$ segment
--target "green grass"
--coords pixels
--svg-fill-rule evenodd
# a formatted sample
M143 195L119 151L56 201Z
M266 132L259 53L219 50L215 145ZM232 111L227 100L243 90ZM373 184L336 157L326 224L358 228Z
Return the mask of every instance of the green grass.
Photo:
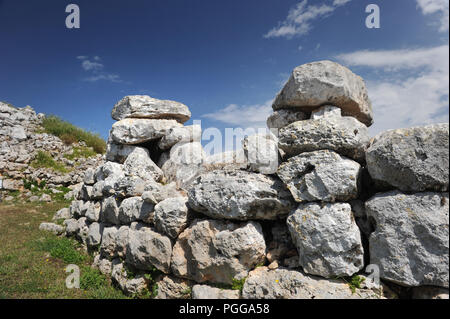
M89 158L94 156L97 154L92 148L88 147L74 147L73 149L73 153L71 154L64 154L64 157L69 160L74 160L80 158Z
M43 151L38 151L38 153L33 161L32 160L31 166L34 168L49 168L61 173L66 173L70 171L63 163L54 160L52 156L48 153Z
M94 133L88 132L68 122L63 120L56 116L46 116L43 121L42 125L46 133L54 135L58 137L62 140L67 144L70 145L77 142L85 142L87 146L92 148L94 152L100 154L104 154L106 150L106 143L99 135Z
M8 203L0 203L0 261L0 298L31 298L41 299L46 298L69 299L108 299L127 298L123 293L112 285L110 278L103 275L97 270L90 267L93 261L91 256L80 249L79 244L71 239L61 238L49 233L43 232L38 229L40 223L51 219L56 211L67 206L67 202L53 202L51 203L16 203L12 205ZM75 262L80 268L80 289L68 289L65 284L67 276L66 269L67 265Z
M86 256L79 251L80 245L76 242L68 238L62 237L63 238L53 237L48 238L43 238L43 240L33 242L35 248L38 250L44 251L49 253L51 257L60 259L68 264L78 264L86 261Z

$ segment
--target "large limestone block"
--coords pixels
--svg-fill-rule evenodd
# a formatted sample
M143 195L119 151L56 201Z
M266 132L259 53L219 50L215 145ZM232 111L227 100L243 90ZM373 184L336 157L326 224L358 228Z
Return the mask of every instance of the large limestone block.
M380 277L404 286L416 286L427 285L449 287L449 193L433 193L429 192L406 195L395 191L391 192L378 194L366 202L366 212L369 218L373 219L375 223L375 230L371 235L369 241L371 263L380 266Z
M188 209L187 204L188 200L187 197L175 197L166 199L158 203L155 207L155 213L154 221L156 229L160 232L168 236L173 239L176 239L181 232L188 226Z
M138 118L161 119L174 119L181 123L188 121L191 115L191 113L186 105L178 102L166 100L160 100L142 95L136 95L132 96L126 96L115 105L111 114L113 119L118 120L122 120L126 118Z
M168 150L173 146L178 143L188 143L196 141L199 142L201 139L201 134L202 134L200 125L190 125L192 126L177 127L171 128L167 133L158 143L158 147L163 150Z
M274 130L280 129L292 123L303 120L309 119L309 114L305 112L289 109L281 109L271 114L267 120L267 125L269 129L276 129Z
M309 112L323 105L329 104L341 107L343 115L355 117L361 122L369 126L373 123L373 115L371 103L369 99L365 84L362 78L351 72L348 68L331 61L319 61L317 62L309 63L295 68L290 78L276 98L273 104L274 110L285 108L292 108L301 111Z
M250 170L264 174L275 174L277 170L279 163L279 155L278 144L275 137L271 135L266 135L261 134L250 136L245 138L242 143L245 156L246 156L248 165Z
M330 202L341 201L347 201L356 198L358 194L358 178L360 174L361 166L357 162L339 155L333 151L323 150L324 151L307 152L291 158L279 166L277 174L286 185L297 202L320 201Z
M156 232L149 227L143 226L139 226L129 231L129 239L126 251L126 262L136 268L143 270L152 270L153 267L165 273L169 273L171 260L172 248L172 244L169 238Z
M203 299L201 300L217 299L215 300L222 299L226 300L229 299L239 299L240 295L239 290L234 290L222 289L205 285L194 285L192 288L192 299Z
M281 129L279 133L279 147L289 157L297 155L301 153L327 149L332 150L342 155L349 157L358 161L363 161L365 156L365 152L370 141L370 139L367 127L351 117L332 116L295 122Z
M386 183L398 189L405 191L423 191L427 190L442 191L448 191L449 179L449 124L446 123L405 129L390 130L377 135L372 141L366 155L368 169L371 176L374 180L382 183Z
M250 172L235 170L216 170L210 172L204 173L192 184L188 191L189 202L189 206L195 210L213 218L221 219L244 220L258 219L273 220L286 216L294 206L290 194L281 181L274 177Z
M255 222L250 222L238 224L214 220L197 220L192 223L191 226L181 233L173 249L172 260L172 270L175 275L181 277L194 280L200 283L206 282L231 284L233 278L240 279L246 277L249 271L264 260L266 247L261 226Z
M363 268L364 264L363 255L363 250L360 232L352 213L350 204L344 203L310 203L306 204L300 204L298 208L289 215L287 223L291 236L298 251L300 264L306 273L329 278L337 276L351 276Z
M119 207L118 216L119 219L122 224L129 224L136 221L142 221L146 223L152 223L154 214L154 205L146 202L140 197L131 197L123 200Z
M382 299L384 297L368 289L356 289L353 293L348 284L339 280L332 280L306 275L302 272L298 271L283 269L270 270L266 267L259 267L250 273L244 285L243 294L243 299Z
M206 155L200 142L194 142L190 143L178 143L171 149L169 158L164 163L161 168L164 173L164 175L168 182L175 182L179 188L186 189L198 176L203 169L203 166L206 160Z
M128 156L123 165L126 175L131 176L136 176L140 177L145 180L151 180L160 181L163 177L164 174L160 168L153 162L147 149L140 147L136 147Z
M175 120L140 119L136 119L125 119L114 123L110 132L110 137L113 142L120 144L133 145L155 140L164 136L170 128L177 127L183 126Z

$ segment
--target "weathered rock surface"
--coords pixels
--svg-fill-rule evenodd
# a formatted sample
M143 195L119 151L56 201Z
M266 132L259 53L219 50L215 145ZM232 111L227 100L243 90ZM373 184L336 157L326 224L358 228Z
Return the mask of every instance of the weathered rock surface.
M358 183L361 167L358 163L352 160L341 156L333 151L323 150L324 151L307 152L291 158L279 166L277 174L286 185L297 202L320 201L332 202L339 201L345 201L356 198L358 194Z
M243 140L243 147L245 156L246 156L249 167L250 170L264 174L275 174L277 170L279 163L279 155L278 144L274 137L269 135L255 135L247 137Z
M384 299L380 295L370 290L356 289L355 293L352 292L348 284L342 281L325 279L306 275L300 271L296 271L283 269L270 270L266 267L259 267L250 273L244 285L243 294L243 299Z
M172 260L172 270L175 275L181 277L194 280L200 283L206 282L231 284L233 278L240 279L244 278L252 268L264 260L266 247L261 226L255 222L249 222L242 224L236 224L214 220L197 220L192 223L191 226L181 233L173 249Z
M191 282L188 280L166 275L159 279L156 283L158 286L158 293L155 299L189 299L191 296Z
M64 231L65 230L63 226L57 224L51 223L45 223L45 222L40 224L39 229L45 231L50 232L56 235L62 234Z
M171 149L169 159L165 161L161 168L164 173L164 175L169 182L176 182L177 186L183 189L188 188L191 183L196 179L203 169L203 165L206 159L206 155L200 142L194 142L190 143L178 143Z
M88 233L86 241L88 247L95 247L101 244L103 230L105 225L94 222L90 224Z
M144 191L142 194L142 199L148 203L157 204L162 201L169 198L184 197L182 193L177 190L176 183L174 182L167 184L163 185L152 181L148 181L145 186Z
M233 290L221 289L213 287L211 287L207 285L194 285L192 288L192 299L239 299L240 295L239 290Z
M267 125L269 129L280 129L294 122L309 119L309 114L305 112L289 109L281 109L274 112L267 120Z
M377 181L386 183L398 189L405 191L423 191L427 190L442 191L448 191L449 179L449 124L445 123L413 128L392 130L380 134L375 137L371 143L366 153L368 170L372 178Z
M351 276L363 268L364 264L363 257L363 250L360 232L356 224L349 204L345 203L335 203L331 204L317 203L310 203L306 204L300 204L296 210L289 215L287 222L292 238L298 250L299 256L299 262L303 269L306 273L321 276L328 278L339 276Z
M118 203L116 198L113 196L112 196L105 198L102 202L101 207L101 211L100 220L105 223L116 225L120 225L119 214L119 209L120 203Z
M151 160L149 152L147 149L140 147L136 147L128 156L123 165L124 169L126 175L131 176L136 176L140 177L145 180L152 180L159 181L163 178L164 172Z
M146 202L140 197L131 197L123 200L119 207L118 216L119 221L123 224L129 224L136 221L141 221L149 224L153 222L154 214L154 205L150 204Z
M136 268L143 270L150 270L154 267L165 273L169 273L171 260L172 246L170 239L156 232L149 227L141 226L129 231L129 240L126 251L126 262Z
M163 150L168 150L173 146L178 143L189 143L194 141L199 142L201 141L201 134L202 134L200 125L190 125L192 126L176 127L172 128L168 130L167 134L158 142L158 147Z
M130 145L144 143L150 141L155 140L164 136L170 128L177 127L181 127L181 124L174 120L165 120L143 119L136 119L125 119L114 123L110 132L110 137L113 142L121 144Z
M293 207L290 193L278 179L270 176L242 171L234 170L223 171L219 170L215 170L201 175L192 185L188 191L189 205L192 209L214 218L223 219L245 220L256 219L265 219L272 220L286 216Z
M301 111L307 112L323 105L329 104L341 107L343 115L353 116L363 123L369 126L373 123L373 115L371 103L369 99L365 84L362 78L352 73L349 69L331 61L320 61L306 64L295 68L290 78L276 98L273 104L274 110L285 108L292 108Z
M158 100L149 96L137 95L132 96L126 96L115 105L111 114L113 119L120 121L126 118L138 118L161 119L174 119L181 123L188 121L191 115L191 113L186 105L178 102L166 100Z
M181 232L188 226L188 209L187 205L188 199L187 197L177 197L173 198L169 198L162 201L155 206L154 221L156 229L160 232L168 236L173 239L176 239Z
M279 133L279 148L285 152L288 157L294 156L304 152L308 152L325 149L334 151L342 155L349 157L358 161L363 161L365 157L365 152L370 141L367 127L351 117L323 117L321 118L295 122L281 129Z
M366 202L366 214L375 221L375 230L370 237L370 251L371 263L380 266L380 277L403 286L414 286L427 285L449 287L449 193L417 193L409 196L396 191L378 194Z
M136 146L119 144L114 143L111 139L109 139L107 144L107 148L105 156L107 161L117 162L118 163L123 164L123 163L131 152L135 149Z

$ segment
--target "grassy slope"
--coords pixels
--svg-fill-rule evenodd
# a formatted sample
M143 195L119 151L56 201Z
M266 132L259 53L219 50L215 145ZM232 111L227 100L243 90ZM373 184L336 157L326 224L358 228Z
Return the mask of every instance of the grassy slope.
M80 250L74 241L62 238L38 230L40 222L49 221L58 209L67 206L67 202L54 202L46 204L23 204L19 203L9 204L0 203L0 298L126 298L123 294L112 286L109 279L89 267L92 262L92 257ZM72 260L77 260L81 270L81 283L82 289L67 289L65 285L66 276L65 268Z

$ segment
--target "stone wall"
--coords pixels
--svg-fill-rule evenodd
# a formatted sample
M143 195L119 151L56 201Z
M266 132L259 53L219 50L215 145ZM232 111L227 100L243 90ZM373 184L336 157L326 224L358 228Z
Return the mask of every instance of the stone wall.
M58 187L73 187L83 181L84 171L90 167L95 167L101 163L102 159L100 155L89 158L77 158L73 160L68 159L63 155L72 154L74 147L86 146L82 143L78 143L71 145L67 145L58 137L45 133L41 125L45 115L41 113L37 115L31 107L17 108L5 103L0 102L0 192L15 191L21 191L26 198L34 198L29 190L25 189L24 180L39 183L45 182L47 188L56 192ZM32 164L39 151L44 152L53 158L54 162L59 162L67 167L67 173L62 174L50 168L35 168ZM48 196L44 196L48 201Z
M64 228L44 223L41 228L77 238L96 254L94 265L107 275L126 293L135 294L157 286L157 298L392 298L400 297L433 298L448 297L448 153L449 125L444 124L385 132L370 140L367 127L373 123L372 107L363 80L346 68L330 61L321 61L297 67L276 99L267 125L276 133L246 137L241 150L212 156L205 155L199 140L199 127L182 125L191 117L188 108L181 103L154 99L147 96L127 96L114 106L112 116L117 122L112 126L108 143L107 162L86 172L84 183L70 207L57 212L54 219L64 219ZM365 271L369 265L379 271L381 281L373 280ZM151 283L145 273L159 273ZM221 288L241 284L241 291Z

